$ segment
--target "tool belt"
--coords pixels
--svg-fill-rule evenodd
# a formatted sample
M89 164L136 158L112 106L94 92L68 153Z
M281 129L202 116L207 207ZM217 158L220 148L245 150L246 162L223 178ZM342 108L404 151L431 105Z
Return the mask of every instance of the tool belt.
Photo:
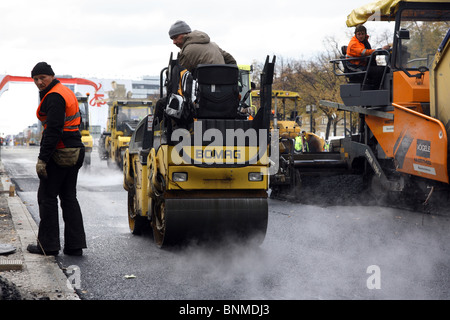
M61 149L56 149L52 156L52 158L55 162L58 165L62 167L72 167L76 165L78 161L80 154L80 148L65 148Z

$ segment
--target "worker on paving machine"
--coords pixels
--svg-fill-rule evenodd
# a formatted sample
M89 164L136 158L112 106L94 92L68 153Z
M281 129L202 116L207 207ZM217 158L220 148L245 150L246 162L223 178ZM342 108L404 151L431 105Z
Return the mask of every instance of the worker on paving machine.
M379 85L384 70L382 67L378 67L375 59L370 57L376 50L372 48L368 40L369 36L367 33L367 29L362 25L358 25L355 29L355 34L350 41L347 47L346 53L346 57L351 59L345 62L349 71L358 72L367 71L370 65L371 72L368 74L367 78L369 83L375 85ZM358 82L362 82L364 78L364 74L359 74ZM391 46L386 45L381 48L384 50L389 50Z
M347 58L355 58L368 57L376 50L371 48L371 46L368 40L369 36L367 33L367 29L362 25L360 25L355 28L355 34L350 41L347 47ZM367 63L368 59L357 59L355 60L350 60L349 63L350 68L359 71L364 71L367 67ZM386 45L381 48L384 50L389 50L391 46Z

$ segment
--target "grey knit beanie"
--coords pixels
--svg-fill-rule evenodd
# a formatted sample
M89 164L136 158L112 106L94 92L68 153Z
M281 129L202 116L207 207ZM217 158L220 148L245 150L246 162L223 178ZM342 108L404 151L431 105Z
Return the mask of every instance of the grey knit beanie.
M55 74L52 69L50 65L45 62L40 62L36 64L36 66L32 69L31 73L31 77L33 77L36 75L42 74L54 76Z
M170 27L169 32L169 36L171 39L175 36L179 35L180 34L190 33L191 31L191 29L184 21L178 20Z

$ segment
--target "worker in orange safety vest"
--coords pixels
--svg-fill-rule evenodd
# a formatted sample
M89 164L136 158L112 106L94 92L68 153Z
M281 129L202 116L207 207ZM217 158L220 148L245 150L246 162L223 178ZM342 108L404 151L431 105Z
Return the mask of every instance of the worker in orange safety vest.
M376 49L372 49L370 43L368 42L369 36L365 27L360 25L355 28L355 34L350 41L347 47L347 53L346 51L347 58L356 58L367 57L371 55ZM360 60L349 60L348 62L355 68L359 69L364 70L367 65L368 59L364 59ZM386 45L381 48L385 50L390 50L390 45Z
M45 62L40 62L32 69L31 76L39 91L41 101L36 112L38 118L42 123L43 129L36 169L40 182L37 194L38 200L40 220L37 238L37 243L28 245L27 249L30 253L46 255L58 255L60 248L60 237L58 217L58 196L60 201L64 223L64 254L82 256L82 249L86 248L86 239L81 210L76 195L76 188L78 173L83 163L85 151L84 145L81 140L81 135L79 128L81 118L77 98L72 91L57 80L51 66Z

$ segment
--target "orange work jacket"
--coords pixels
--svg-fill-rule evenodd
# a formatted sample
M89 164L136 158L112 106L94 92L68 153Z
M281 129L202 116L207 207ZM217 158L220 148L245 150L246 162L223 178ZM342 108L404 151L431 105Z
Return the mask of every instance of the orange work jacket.
M373 49L368 49L364 47L366 46L355 37L357 36L353 36L348 45L346 54L347 58L351 58L369 56L376 50ZM355 65L367 65L367 61L365 60L349 60L349 62Z
M57 83L42 99L39 105L36 113L38 118L42 123L45 130L47 126L46 119L47 121L47 115L40 111L43 102L47 96L51 93L57 93L61 95L64 99L66 104L65 113L65 121L63 131L78 131L81 121L81 117L79 109L78 101L74 93L68 88L61 83Z

